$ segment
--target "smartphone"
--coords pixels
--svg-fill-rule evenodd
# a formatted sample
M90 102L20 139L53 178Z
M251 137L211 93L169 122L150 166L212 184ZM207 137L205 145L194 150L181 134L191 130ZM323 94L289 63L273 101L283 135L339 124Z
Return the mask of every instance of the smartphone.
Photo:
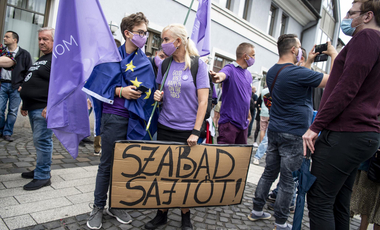
M315 47L315 51L316 53L319 52L319 54L315 57L314 62L316 62L327 61L328 57L328 55L327 54L323 54L322 52L327 50L327 48L328 44L326 43L318 45Z
M142 85L141 85L135 89L137 90L135 91L141 91L139 92L144 93L150 89Z

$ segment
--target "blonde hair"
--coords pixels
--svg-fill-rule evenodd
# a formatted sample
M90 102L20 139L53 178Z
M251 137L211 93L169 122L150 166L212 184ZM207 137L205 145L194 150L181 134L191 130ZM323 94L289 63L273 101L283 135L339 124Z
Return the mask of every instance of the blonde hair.
M194 43L190 38L189 40L188 34L185 27L181 24L170 24L163 29L162 34L167 31L171 31L171 36L175 39L180 38L182 42L182 45L186 46L185 47L185 67L184 69L185 71L188 67L190 70L191 66L191 56L199 56L197 49Z

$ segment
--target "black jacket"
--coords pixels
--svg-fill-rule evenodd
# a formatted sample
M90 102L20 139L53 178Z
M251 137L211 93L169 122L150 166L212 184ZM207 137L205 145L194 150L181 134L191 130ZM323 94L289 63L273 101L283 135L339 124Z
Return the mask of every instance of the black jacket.
M17 89L22 85L30 67L31 67L32 63L32 61L31 56L29 52L19 47L19 51L17 53L14 59L18 62L17 63L12 71L11 76L12 74L12 78L11 80L13 89Z

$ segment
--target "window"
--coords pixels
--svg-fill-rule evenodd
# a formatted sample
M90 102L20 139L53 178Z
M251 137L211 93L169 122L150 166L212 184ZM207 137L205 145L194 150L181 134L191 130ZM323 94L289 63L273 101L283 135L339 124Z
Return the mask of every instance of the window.
M277 8L272 5L271 6L269 13L269 19L268 30L268 34L272 36L274 35L274 27L275 19Z
M333 17L334 17L334 4L332 0L323 0L323 6L329 14Z
M156 51L160 48L162 41L162 40L159 33L156 33L152 31L149 31L149 34L146 45L145 46L145 52L150 52L154 56Z
M226 65L232 63L233 60L229 59L216 55L215 54L213 66L213 70L214 72L218 72Z
M5 20L2 29L2 34L9 30L15 31L19 35L20 39L19 45L23 48L29 51L35 61L39 56L38 40L37 31L41 28L45 26L47 17L46 13L48 10L48 5L50 4L50 0L8 0L6 4L2 5L6 7L4 8L0 5L0 12L4 12L5 14L1 20Z
M243 15L243 18L246 20L248 20L248 16L250 12L250 10L251 0L245 0Z
M287 16L283 14L281 20L281 26L280 35L282 35L286 33L286 27L288 19L288 18Z
M226 4L225 7L230 10L231 10L231 5L232 7L231 1L233 0L226 0Z

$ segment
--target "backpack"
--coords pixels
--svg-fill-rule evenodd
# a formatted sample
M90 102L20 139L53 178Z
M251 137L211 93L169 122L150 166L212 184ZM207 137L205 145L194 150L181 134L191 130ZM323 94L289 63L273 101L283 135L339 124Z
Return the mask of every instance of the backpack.
M206 111L203 123L200 131L201 131L200 137L205 138L206 136L206 131L207 133L206 126L207 120L210 116L212 108L212 100L213 88L212 79L209 73L208 75L210 84L210 88L208 98L208 102ZM190 67L192 78L193 76L193 81L196 88L196 79L199 66L199 56L192 56L191 59L191 69ZM168 58L167 58L162 62L161 69L162 76L164 76L164 75L167 70L169 64L173 59L172 55Z
M263 95L263 98L265 106L269 109L267 110L270 110L272 103L272 98L270 94L271 93L266 93L268 94Z

